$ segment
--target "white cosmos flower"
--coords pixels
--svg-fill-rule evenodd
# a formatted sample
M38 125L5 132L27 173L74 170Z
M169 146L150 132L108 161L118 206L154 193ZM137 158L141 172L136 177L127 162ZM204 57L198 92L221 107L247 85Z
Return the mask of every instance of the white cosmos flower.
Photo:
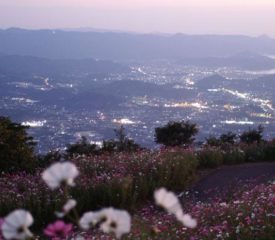
M223 207L227 207L229 205L227 203L223 202L219 204L219 205Z
M74 208L77 204L76 200L72 199L69 199L65 204L62 209L62 212L55 212L56 216L60 218L64 217L69 211L70 213L70 210Z
M169 213L176 214L180 209L181 211L181 206L179 201L176 195L172 192L168 191L164 188L160 188L154 192L154 196L156 204L162 207Z
M71 238L73 240L85 240L85 238L83 236L79 235L76 236Z
M197 221L194 219L188 214L184 214L178 198L173 192L168 191L164 188L160 188L154 192L154 196L156 204L162 207L169 213L174 214L178 221L179 221L184 225L187 227L191 228L195 228L197 225Z
M119 210L112 208L106 208L99 211L93 212L88 212L83 215L79 222L80 227L85 230L87 230L92 226L99 225L99 227L103 232L108 233L113 233L115 234L117 238L121 238L121 236L125 234L130 232L131 226L131 218L128 212L124 210Z
M50 167L43 171L42 176L42 178L51 189L55 189L59 187L62 182L65 182L67 185L74 186L74 180L78 175L79 173L76 167L73 163L67 162L59 162L51 165Z
M113 233L115 234L117 238L121 238L121 236L125 234L130 232L131 226L131 218L128 212L124 210L119 210L112 208L107 208L102 210L101 209L101 214L106 217L107 220L103 222L100 226L100 228L103 232L108 233Z
M2 233L5 239L14 239L19 240L26 239L33 236L32 235L32 234L28 228L33 222L33 218L31 214L27 211L22 209L18 209L10 213L4 220L4 222L1 227Z
M197 222L195 218L194 220L189 214L183 214L183 213L182 209L181 211L178 211L176 215L177 220L179 221L185 226L189 228L195 228L197 226Z
M102 221L104 216L99 211L93 212L92 211L84 213L79 222L79 226L84 230L88 230L90 227L94 226L99 223L98 222Z

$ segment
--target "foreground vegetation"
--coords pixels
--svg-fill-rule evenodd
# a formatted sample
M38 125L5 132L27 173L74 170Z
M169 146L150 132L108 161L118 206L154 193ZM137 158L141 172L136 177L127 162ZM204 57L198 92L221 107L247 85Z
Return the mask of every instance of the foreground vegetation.
M174 217L157 209L153 205L149 205L141 209L135 217L135 222L132 233L128 239L179 239L198 240L221 239L262 240L270 240L274 239L275 230L274 197L275 185L271 183L261 184L257 184L252 181L247 182L238 182L236 187L225 192L219 192L216 194L226 196L222 198L217 198L208 202L195 202L189 198L188 192L182 196L182 201L184 206L184 210L197 220L198 224L197 228L191 229L187 228L179 224ZM141 223L144 227L140 228Z
M56 211L62 208L67 199L77 199L75 210L80 215L90 210L94 211L111 206L115 208L125 209L133 215L132 232L128 235L128 239L181 239L185 238L194 240L199 239L272 239L275 233L274 224L274 213L272 209L274 202L274 187L271 183L260 185L239 183L238 188L232 190L229 198L224 197L207 203L196 202L184 194L184 209L198 220L198 228L190 230L184 227L170 214L166 215L157 208L151 204L155 190L162 187L177 192L181 192L185 189L196 179L198 171L208 168L215 168L225 164L238 164L247 162L270 161L275 161L275 141L263 141L262 136L263 128L251 129L240 136L241 141L236 141L237 136L232 133L223 134L218 138L210 137L203 146L195 149L192 144L194 140L193 136L198 132L195 125L188 122L181 124L169 124L163 128L157 129L163 143L165 134L171 134L168 138L178 138L177 133L182 126L188 134L175 141L172 147L163 147L155 151L143 149L126 137L123 127L116 131L117 139L106 141L103 148L99 149L91 144L84 138L79 142L68 147L65 158L75 165L81 174L76 178L77 187L50 189L48 184L40 178L45 168L57 162L64 163L64 156L58 152L53 152L39 158L32 157L34 142L26 133L24 128L11 122L5 118L1 118L0 131L5 134L0 143L1 166L0 181L0 218L17 209L26 209L30 210L35 220L31 230L41 235L41 228L45 228L50 223L56 220ZM93 235L101 238L101 232L90 230L83 235L85 239L91 239ZM79 234L79 230L69 227L69 235ZM16 158L19 153L26 154L24 158ZM64 222L70 222L71 218L65 215ZM16 141L12 141L12 136L16 136ZM172 126L171 133L168 126ZM153 223L153 228L149 227Z
M106 206L112 206L132 210L141 204L152 198L152 194L155 189L159 187L166 187L170 189L183 190L194 178L196 173L197 161L193 153L181 151L165 151L161 153L144 152L134 153L121 153L109 154L91 157L80 157L72 161L77 166L81 173L77 181L78 187L71 190L70 195L78 199L78 209L80 213L88 210L86 209L96 209ZM33 215L39 219L35 223L42 226L45 222L54 218L54 211L56 207L61 207L63 191L58 190L50 191L41 179L41 170L37 170L36 174L27 174L23 173L11 174L3 174L0 179L1 196L0 197L0 215L3 216L15 208L21 208L32 209Z
M81 175L75 174L77 187L67 188L63 182L63 178L56 177L59 174L52 174L50 178L59 179L58 188L45 176L45 171L38 172L34 175L18 174L9 174L2 176L0 180L1 186L1 216L5 216L15 209L26 209L30 210L35 220L31 230L46 239L66 239L65 235L74 239L81 236L85 239L113 239L116 235L106 236L95 226L91 229L80 230L77 226L82 221L76 216L85 216L85 212L92 210L95 214L102 211L107 213L111 211L108 207L112 206L118 209L127 209L132 215L131 232L122 238L127 239L248 239L272 240L275 233L274 202L274 183L257 184L257 181L236 183L232 189L223 190L216 194L217 197L206 202L196 202L190 192L181 192L180 197L183 204L183 212L189 213L197 221L197 227L193 229L186 228L175 216L173 209L166 213L152 204L154 190L162 186L180 191L193 179L189 176L194 176L197 162L191 152L170 149L157 154L139 153L140 157L122 154L103 157L107 161L102 161L101 157L88 159L79 158L75 160ZM77 199L77 205L73 207L78 214L67 215L61 220L56 221L57 211L64 210L67 200ZM167 204L173 208L177 205L171 197L167 197L162 205ZM116 156L116 165L111 168L112 158ZM69 185L74 186L73 181L66 181ZM57 230L59 225L63 226L61 232ZM56 234L56 238L51 238L49 234ZM113 212L110 216L106 215L107 219L113 217ZM130 231L127 223L127 228L126 234ZM41 229L44 229L45 235L42 235ZM188 165L188 161L194 164Z

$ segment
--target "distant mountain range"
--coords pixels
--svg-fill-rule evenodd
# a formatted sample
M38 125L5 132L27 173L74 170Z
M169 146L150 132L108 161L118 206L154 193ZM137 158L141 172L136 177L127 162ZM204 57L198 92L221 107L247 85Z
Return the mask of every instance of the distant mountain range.
M28 30L12 28L13 29L0 30L0 52L7 55L27 55L46 58L59 59L74 59L93 58L114 60L118 61L141 60L168 59L198 58L215 57L211 60L215 63L217 57L224 57L233 56L242 52L252 52L260 54L275 54L275 40L265 36L258 37L213 35L190 35L180 34L164 36L156 34L137 34L114 32L89 32L50 30Z
M233 56L225 57L215 57L193 58L184 58L180 60L177 61L178 64L185 65L190 65L202 67L210 67L214 68L221 67L232 67L244 69L249 70L263 70L275 68L275 59L270 58L259 54L244 52L243 53L237 54Z
M61 59L56 60L37 57L27 56L18 56L14 55L10 56L0 56L0 74L7 74L16 75L20 74L25 76L28 75L51 76L77 76L75 75L81 76L84 74L105 74L120 73L129 71L129 68L120 64L111 61L90 59L73 60Z

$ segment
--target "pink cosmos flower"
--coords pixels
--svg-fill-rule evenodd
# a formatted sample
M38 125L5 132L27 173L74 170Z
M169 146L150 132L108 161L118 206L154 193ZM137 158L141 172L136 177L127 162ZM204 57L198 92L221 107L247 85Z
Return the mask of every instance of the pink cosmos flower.
M59 240L63 239L69 235L69 233L71 233L73 226L72 224L67 224L60 220L57 220L57 221L53 223L48 225L46 229L44 229L44 234L47 236L52 237L52 239Z
M249 216L248 215L245 219L246 222L249 226L252 222Z

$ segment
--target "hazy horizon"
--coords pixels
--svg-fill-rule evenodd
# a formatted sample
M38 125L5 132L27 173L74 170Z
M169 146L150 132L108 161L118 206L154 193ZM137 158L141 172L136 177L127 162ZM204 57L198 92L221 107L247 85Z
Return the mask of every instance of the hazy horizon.
M191 1L175 0L173 2L166 0L153 0L149 1L141 0L119 0L111 2L107 0L95 0L91 1L85 0L59 0L58 2L51 0L43 0L39 1L31 0L16 0L10 1L4 0L0 0L0 28L7 28L14 27L30 29L55 29L78 28L91 28L109 30L115 30L140 33L162 33L172 34L176 33L195 34L206 34L239 35L256 36L267 35L275 39L275 29L272 24L275 22L275 1L269 0L258 1L256 0L233 0L225 2L221 2L217 0L195 0Z

